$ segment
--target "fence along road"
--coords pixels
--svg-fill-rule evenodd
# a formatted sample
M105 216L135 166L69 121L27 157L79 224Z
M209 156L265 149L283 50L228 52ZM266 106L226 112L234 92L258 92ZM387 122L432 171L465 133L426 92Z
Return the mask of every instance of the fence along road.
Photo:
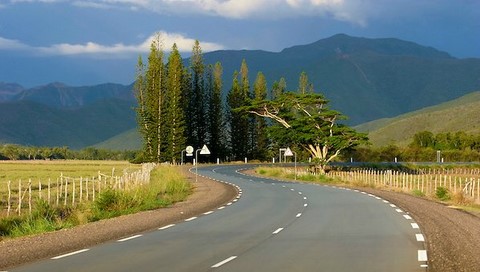
M88 248L18 268L10 271L219 271L425 271L426 257L419 227L406 212L398 209L380 198L357 191L323 186L290 183L242 175L236 172L241 166L216 166L197 169L200 174L214 179L233 183L240 187L238 200L196 217L189 218L183 222L161 227L156 231L139 234L92 248Z

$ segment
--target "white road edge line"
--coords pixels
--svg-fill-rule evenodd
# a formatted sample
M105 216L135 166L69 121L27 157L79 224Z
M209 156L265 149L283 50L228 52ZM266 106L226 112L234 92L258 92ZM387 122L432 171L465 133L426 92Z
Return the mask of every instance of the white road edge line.
M80 250L73 252L58 256L50 258L53 260L55 260L70 256L85 252L89 250L90 249L84 249Z
M424 242L425 240L424 236L422 235L424 234L416 234L416 240L419 242Z
M163 227L159 228L159 230L164 230L172 227L176 225L174 224L169 224L171 225L167 225Z
M123 242L134 239L138 238L142 236L141 234L137 235L136 235L129 237L117 240L117 242Z
M272 233L273 234L277 234L283 230L285 228L279 228Z
M218 263L213 265L213 266L210 267L213 268L217 268L237 258L237 256L232 256Z
M197 217L192 217L184 220L186 221L187 222L197 219Z
M428 261L427 255L427 251L425 250L418 250L418 261Z

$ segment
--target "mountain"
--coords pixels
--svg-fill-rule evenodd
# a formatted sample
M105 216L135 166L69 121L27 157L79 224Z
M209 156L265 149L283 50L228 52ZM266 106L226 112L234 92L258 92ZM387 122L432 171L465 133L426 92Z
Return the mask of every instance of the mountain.
M385 118L359 125L355 127L358 131L367 132L372 143L376 146L380 146L392 143L404 146L411 142L412 138L417 132L426 131L430 131L435 134L440 133L462 131L469 133L476 134L480 134L480 90L451 101L405 114L392 118Z
M390 117L457 98L472 91L480 89L480 59L457 59L444 52L410 42L394 39L372 39L353 37L343 34L339 34L310 44L291 47L277 53L245 50L233 51L218 51L205 54L204 58L207 63L221 62L224 68L225 92L231 85L233 71L239 70L242 59L246 59L249 69L250 82L253 82L258 71L263 71L270 85L282 76L286 78L288 90L297 89L299 76L302 71L306 72L316 91L324 93L331 102L333 108L339 110L351 118L348 123L354 125L385 117Z
M76 108L86 106L101 100L112 98L128 101L133 101L135 100L132 89L133 89L132 85L126 86L118 84L109 83L92 86L72 87L58 82L57 82L29 89L22 89L21 86L13 84L6 84L0 85L0 94L10 91L11 95L2 97L0 95L0 102L26 101L30 101L57 108Z
M322 92L331 102L331 107L349 116L348 125L355 125L382 118L388 118L445 102L460 97L476 90L480 90L480 58L457 59L444 52L410 42L391 38L383 39L368 39L339 34L310 44L291 47L278 52L269 52L258 50L222 50L203 54L205 63L210 64L221 62L224 70L224 96L229 91L234 71L239 69L243 58L248 64L251 87L258 72L263 71L270 86L282 77L286 78L288 90L293 90L297 88L300 72L305 71L317 92ZM57 82L33 88L25 88L15 83L0 83L0 142L9 142L28 145L65 145L75 148L98 144L114 143L119 139L108 139L135 128L135 114L132 108L135 104L131 85L123 85L110 83L91 86L73 87ZM120 140L119 150L127 142Z
M77 149L93 145L99 142L110 138L136 126L135 115L133 109L134 103L127 101L116 99L110 99L108 100L100 100L87 106L74 109L58 109L42 104L29 101L7 102L2 103L0 107L0 142L21 144L31 146L69 146L70 148Z

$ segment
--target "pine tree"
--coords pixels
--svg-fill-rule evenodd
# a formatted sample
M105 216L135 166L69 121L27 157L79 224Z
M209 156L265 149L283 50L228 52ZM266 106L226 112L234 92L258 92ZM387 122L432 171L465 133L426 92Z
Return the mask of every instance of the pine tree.
M139 131L142 136L144 145L144 152L145 156L149 157L153 157L153 151L152 140L150 132L150 128L151 124L149 121L149 113L147 110L146 90L145 73L146 66L144 64L141 56L139 56L136 68L136 78L134 86L134 91L138 104L136 110L138 127Z
M299 81L299 86L297 91L301 94L313 93L313 84L309 82L308 77L305 71L304 71L300 74Z
M253 116L247 116L248 127L245 135L243 136L247 137L247 152L246 156L252 158L254 155L256 148L256 118ZM240 67L241 83L240 87L242 91L244 98L243 104L240 106L246 106L248 102L248 99L252 99L253 95L250 90L250 86L248 72L248 67L245 59L243 59Z
M239 72L235 71L233 77L233 81L231 89L227 97L227 101L229 108L230 137L231 153L234 160L243 160L243 158L247 156L249 149L249 121L248 117L245 113L234 110L236 109L245 106L247 99L247 95L241 87L238 81L238 73Z
M254 116L255 120L255 129L254 131L256 134L254 138L255 140L254 156L258 159L264 161L268 158L268 150L269 142L267 132L267 126L266 122L264 118L258 116ZM267 83L265 77L262 72L258 72L256 79L254 83L254 101L258 103L263 100L267 99Z
M272 89L272 99L274 99L279 96L285 92L287 88L286 83L286 81L284 77L283 77L278 81L280 82L275 81L273 84Z
M180 158L181 150L185 148L185 123L184 112L182 103L183 74L184 71L182 59L176 44L173 44L172 51L168 59L168 69L166 89L165 128L166 133L165 142L165 158L175 164L178 158Z
M137 99L140 98L139 102L140 110L142 113L140 128L144 139L146 140L144 154L145 152L145 160L149 161L160 162L161 158L163 125L164 89L164 74L163 53L160 42L160 35L157 35L151 44L150 53L148 57L148 66L143 76L140 75L145 69L141 67L143 63L139 61L138 68L137 82L136 85Z
M205 64L204 66L202 51L198 40L196 40L192 51L192 55L190 59L191 79L191 89L188 114L190 117L192 127L188 130L192 133L189 138L189 142L191 142L195 148L201 147L205 142L207 138L207 129L205 117L207 105L205 97L204 75L205 69Z
M209 145L212 156L211 155L212 159L223 158L226 154L225 132L225 128L224 111L222 103L222 91L223 83L222 79L223 69L221 63L217 62L213 67L211 79L211 84L209 84L211 92L209 96L210 103L209 104L209 137L210 135Z

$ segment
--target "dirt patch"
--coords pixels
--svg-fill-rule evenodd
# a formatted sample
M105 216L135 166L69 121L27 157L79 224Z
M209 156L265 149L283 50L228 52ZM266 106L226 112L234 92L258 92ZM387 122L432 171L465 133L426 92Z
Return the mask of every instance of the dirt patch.
M135 234L148 231L195 216L231 201L237 194L236 189L232 186L217 182L204 178L198 177L198 182L195 182L195 176L185 167L182 169L194 186L194 192L185 201L166 208L129 215L91 223L64 230L32 236L5 240L0 243L0 269L7 269L22 264L78 250L105 242L118 239Z

